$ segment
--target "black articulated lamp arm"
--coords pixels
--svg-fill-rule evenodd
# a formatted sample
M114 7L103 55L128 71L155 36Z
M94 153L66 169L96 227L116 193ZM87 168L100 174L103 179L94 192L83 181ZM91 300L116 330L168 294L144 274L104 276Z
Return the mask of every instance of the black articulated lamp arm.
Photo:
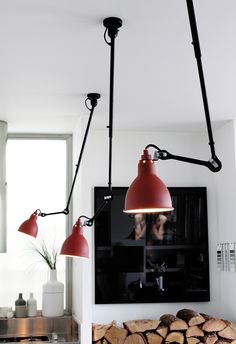
M69 207L71 200L72 195L76 180L80 166L85 146L92 118L94 111L94 109L97 105L97 101L100 97L100 94L96 93L89 93L86 98L85 103L86 107L89 109L90 113L82 144L77 164L76 163L76 168L72 184L70 191L65 209L61 211L48 213L44 213L40 211L38 215L44 217L50 215L54 215L61 214L68 215L69 213ZM90 107L86 104L90 101Z
M154 155L152 160L154 161L161 160L168 160L173 159L171 160L176 160L193 164L200 165L204 166L208 168L213 172L217 172L221 170L222 165L220 161L216 156L207 161L182 156L174 155L165 150L161 149L155 145L154 144L150 144L145 147L145 149L147 149L151 147L155 149Z
M104 36L106 42L110 47L110 78L109 101L109 124L107 128L109 129L109 157L108 180L108 186L107 191L103 198L103 201L95 212L94 216L90 217L83 215L80 216L73 227L71 235L64 242L61 249L61 254L72 256L80 256L88 259L88 245L83 235L83 226L92 226L96 218L105 207L110 204L113 198L112 189L112 149L113 127L113 105L114 81L115 39L122 24L121 18L111 17L104 19L103 23L106 29ZM38 216L44 216L61 214L68 215L69 213L69 207L76 180L80 166L90 126L90 125L94 110L97 104L97 100L100 98L100 94L94 93L89 93L85 102L86 107L90 110L90 114L84 136L75 172L72 184L65 209L61 211L47 213L43 213L39 208L30 216L30 218L22 223L18 230L26 234L36 237L38 232L37 220ZM90 107L86 104L89 99L90 101ZM82 223L81 219L85 219L84 223ZM109 41L106 36L110 37Z
M109 98L109 124L107 128L109 129L109 156L108 179L108 187L106 195L103 196L103 201L96 211L93 217L90 218L81 214L80 218L86 219L82 226L93 226L94 221L103 209L108 205L109 205L113 198L112 189L112 150L113 128L113 110L114 88L114 73L115 51L115 39L118 34L119 29L122 25L122 19L115 17L109 17L103 20L103 24L106 29L104 35L105 42L110 46L110 75ZM106 35L111 39L108 42Z
M119 29L122 25L122 19L114 17L111 17L104 19L103 23L106 28L104 35L105 41L110 47L110 75L109 106L109 124L107 128L109 129L109 157L108 180L108 189L106 195L104 195L103 201L95 213L93 217L90 218L82 214L79 218L83 219L84 217L85 221L82 226L92 226L96 218L102 210L105 207L111 202L113 198L112 189L112 185L111 181L112 177L112 150L113 128L113 109L114 87L114 68L115 46L115 39L118 33ZM69 212L69 206L71 199L76 179L79 169L89 129L94 109L97 105L97 101L100 97L100 94L94 93L89 93L87 100L90 100L91 104L91 108L88 108L87 103L85 104L90 111L90 115L84 137L75 173L67 203L66 208L62 211L49 213L45 213L39 212L39 215L43 217L50 215L61 214L67 215ZM108 35L110 39L110 43L105 36Z
M207 161L200 160L182 156L174 155L165 150L163 150L152 144L145 147L147 148L152 147L156 149L153 159L154 161L159 159L164 160L172 159L189 163L206 166L213 172L217 172L221 170L222 165L215 153L214 143L212 130L209 109L207 95L204 77L202 64L201 59L201 52L196 21L194 9L193 2L192 0L186 0L191 31L192 35L193 45L197 64L200 83L203 102L208 135L209 139L209 143L211 154L211 158Z
M112 193L108 194L103 197L104 200L103 201L96 211L93 217L90 218L84 215L82 215L78 218L82 219L84 218L85 220L83 224L83 226L87 226L91 227L93 224L95 220L102 210L112 201L113 197Z

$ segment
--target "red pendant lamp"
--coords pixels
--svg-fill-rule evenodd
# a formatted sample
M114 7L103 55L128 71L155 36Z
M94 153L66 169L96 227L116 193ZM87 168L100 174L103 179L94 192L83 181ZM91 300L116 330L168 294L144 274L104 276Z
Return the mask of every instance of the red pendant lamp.
M88 244L86 240L83 235L83 226L81 222L80 218L79 218L74 226L73 225L72 233L64 242L62 246L60 254L63 255L74 257L90 258L89 257L89 249Z
M38 233L38 226L36 221L37 221L38 216L40 213L39 209L38 211L37 209L30 217L30 218L22 223L19 228L18 231L34 237L36 238Z
M138 174L137 178L133 181L128 190L126 196L124 213L153 213L173 211L171 197L167 188L165 184L157 176L155 172L155 168L154 163L147 149L145 149L141 158L138 165Z

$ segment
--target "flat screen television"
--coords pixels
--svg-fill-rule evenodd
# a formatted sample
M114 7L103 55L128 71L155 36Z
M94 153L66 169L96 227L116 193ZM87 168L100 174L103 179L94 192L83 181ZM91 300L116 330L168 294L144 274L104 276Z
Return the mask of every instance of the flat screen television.
M95 304L127 303L189 302L210 301L209 276L208 235L207 212L207 191L205 187L169 187L174 208L173 212L158 214L145 214L128 215L123 212L125 198L127 187L113 187L114 198L110 205L104 208L95 221ZM100 206L107 191L106 187L96 186L94 190L95 210Z

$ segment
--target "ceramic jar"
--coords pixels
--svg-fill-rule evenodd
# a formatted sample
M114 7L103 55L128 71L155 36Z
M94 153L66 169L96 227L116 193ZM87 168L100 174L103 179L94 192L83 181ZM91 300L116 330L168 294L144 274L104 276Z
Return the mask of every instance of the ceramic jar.
M57 278L57 270L50 270L50 277L48 281L43 285L42 311L42 315L46 317L53 317L62 316L64 313L64 284L58 281Z

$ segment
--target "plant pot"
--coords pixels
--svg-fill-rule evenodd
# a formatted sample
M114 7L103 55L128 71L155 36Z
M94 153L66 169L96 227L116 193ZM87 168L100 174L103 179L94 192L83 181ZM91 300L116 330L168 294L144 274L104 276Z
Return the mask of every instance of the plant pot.
M64 284L58 281L57 278L57 270L50 270L50 277L48 281L43 285L42 309L42 315L46 317L53 317L62 316L64 313Z

